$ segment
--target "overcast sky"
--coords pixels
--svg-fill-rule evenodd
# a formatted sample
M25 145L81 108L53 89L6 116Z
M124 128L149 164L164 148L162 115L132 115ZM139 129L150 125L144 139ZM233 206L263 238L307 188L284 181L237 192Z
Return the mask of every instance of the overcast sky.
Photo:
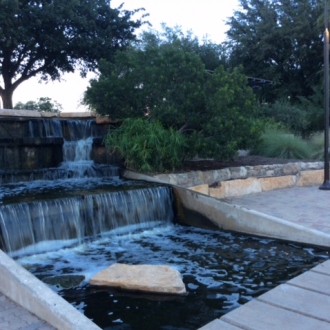
M216 43L220 43L225 40L225 34L227 27L224 22L231 15L238 5L238 0L205 0L201 1L185 0L111 0L112 7L117 7L124 2L124 9L132 10L137 8L144 7L147 14L151 15L147 19L152 25L153 29L160 30L160 25L163 21L170 27L177 25L181 26L183 31L192 30L194 34L201 40L205 35L212 41ZM65 74L61 82L38 83L38 78L31 79L21 84L14 93L14 105L18 102L36 101L40 97L49 97L63 105L63 111L69 112L74 111L84 111L85 109L79 104L84 92L88 85L89 79L94 76L90 73L87 78L83 79L77 74Z

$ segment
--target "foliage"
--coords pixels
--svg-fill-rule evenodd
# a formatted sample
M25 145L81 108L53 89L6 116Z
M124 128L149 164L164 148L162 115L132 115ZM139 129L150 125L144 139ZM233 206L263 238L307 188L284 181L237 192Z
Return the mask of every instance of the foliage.
M106 148L113 153L118 152L125 160L125 164L128 168L146 172L157 171L172 170L181 166L184 160L185 150L186 145L184 136L180 132L176 131L172 128L166 129L158 122L151 122L144 118L136 119L125 119L119 128L110 130L105 139Z
M295 103L292 103L287 100L280 99L275 101L274 103L262 103L260 106L260 111L262 118L270 118L283 125L295 134L300 135L304 138L309 138L313 133L324 129L324 104L323 106L324 98L323 94L320 89L314 88L314 94L308 97L299 97Z
M268 157L286 159L312 159L312 149L308 142L300 137L294 135L287 131L277 130L268 130L262 135L260 144L252 151L252 154L257 155Z
M314 88L314 94L309 97L299 97L299 106L307 113L307 117L308 125L302 135L307 137L313 133L324 129L324 96L323 89L318 88Z
M247 85L247 80L239 68L230 71L225 69L221 65L210 73L205 67L200 55L195 50L195 41L188 36L184 36L167 31L163 39L150 33L143 34L141 43L116 54L115 59L112 63L101 61L100 66L100 77L91 81L84 98L85 103L98 112L119 119L148 117L150 121L160 121L165 128L172 128L185 134L189 148L187 156L213 157L219 159L231 158L238 149L252 147L258 139L260 131L259 123L256 119L258 115L258 110L252 90Z
M229 29L227 33L229 40L227 46L230 52L231 66L243 65L245 74L249 76L267 79L274 81L273 88L267 86L261 96L266 102L271 102L278 98L285 98L290 97L290 102L295 102L299 96L307 97L313 94L313 86L320 86L323 66L323 44L322 39L324 2L316 0L283 0L279 1L269 0L239 0L241 6L227 22Z
M281 123L288 129L292 132L296 134L301 135L308 130L309 124L309 114L307 110L298 104L292 104L286 100L276 100L273 104L269 103L265 103L261 104L261 113L262 117L267 118L271 118L277 122Z
M133 21L132 16L139 10L129 11L121 10L121 7L115 9L110 7L110 0L55 0L51 1L45 0L34 1L2 0L0 4L0 71L3 81L3 86L0 86L0 95L3 100L4 108L12 109L12 95L16 88L23 82L35 76L39 76L41 80L58 80L63 72L72 72L78 68L83 76L90 70L96 70L99 58L111 60L117 50L127 46L128 42L135 39L134 30L142 25L141 19Z
M62 105L60 104L56 101L53 102L51 98L47 97L42 97L37 100L37 102L33 101L29 101L25 103L19 102L14 106L14 109L23 110L35 110L41 112L52 112L59 113L62 109Z

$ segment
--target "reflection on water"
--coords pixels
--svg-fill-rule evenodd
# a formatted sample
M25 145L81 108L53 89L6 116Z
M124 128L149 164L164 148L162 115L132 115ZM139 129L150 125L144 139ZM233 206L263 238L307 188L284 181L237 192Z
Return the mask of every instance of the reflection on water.
M223 232L217 232L176 225L157 226L156 222L154 229L136 233L130 228L130 234L110 232L108 237L73 248L21 258L19 262L39 278L44 280L62 296L103 329L196 329L261 294L311 268L329 257L328 251L279 241ZM91 287L88 283L89 278L102 269L116 262L131 264L164 264L169 265L180 271L189 294L184 297L174 297L117 291L112 289ZM86 278L79 284L82 278Z

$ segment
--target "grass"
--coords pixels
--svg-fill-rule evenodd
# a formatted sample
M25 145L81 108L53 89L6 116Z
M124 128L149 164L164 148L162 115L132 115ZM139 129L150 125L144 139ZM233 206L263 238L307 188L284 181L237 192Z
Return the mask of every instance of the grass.
M260 144L252 151L252 154L267 157L286 159L312 159L313 153L313 148L312 144L305 140L286 131L282 130L267 130L262 136Z

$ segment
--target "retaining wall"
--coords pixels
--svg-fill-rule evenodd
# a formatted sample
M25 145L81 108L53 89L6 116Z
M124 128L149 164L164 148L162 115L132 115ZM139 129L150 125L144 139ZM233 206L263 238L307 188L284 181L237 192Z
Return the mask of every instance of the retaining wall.
M203 171L194 171L185 173L167 174L162 174L154 176L156 179L170 184L188 188L195 191L218 198L232 197L272 190L299 186L322 185L324 176L324 162L294 162L296 163L237 167L201 172Z

